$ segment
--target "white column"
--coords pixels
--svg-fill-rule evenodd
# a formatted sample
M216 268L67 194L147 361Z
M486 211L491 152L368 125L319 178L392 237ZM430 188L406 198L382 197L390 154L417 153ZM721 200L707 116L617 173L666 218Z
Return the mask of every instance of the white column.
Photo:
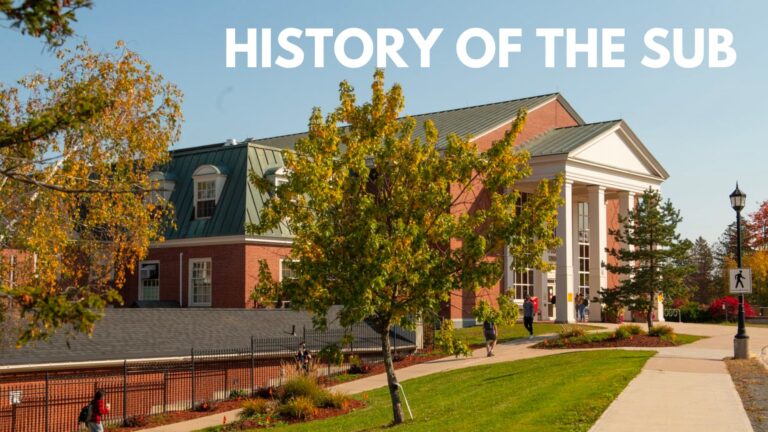
M573 253L573 207L572 196L573 182L566 180L561 191L561 196L563 199L563 206L559 208L557 217L558 221L557 232L558 237L562 239L562 243L558 249L557 254L556 285L556 298L557 322L562 323L575 322L574 303L574 286Z
M629 211L634 208L635 204L635 195L633 192L625 191L618 191L618 199L619 215L622 217L626 217ZM631 321L631 311L626 310L624 319L627 321ZM617 246L621 249L632 247L624 243L621 243ZM620 275L620 281L626 279L628 275Z
M589 283L590 287L589 292L589 316L590 322L599 322L602 320L601 315L601 305L599 301L593 302L592 300L599 296L599 290L607 288L607 272L602 264L606 262L607 230L607 221L605 199L605 187L591 184L588 188L589 224L589 274Z

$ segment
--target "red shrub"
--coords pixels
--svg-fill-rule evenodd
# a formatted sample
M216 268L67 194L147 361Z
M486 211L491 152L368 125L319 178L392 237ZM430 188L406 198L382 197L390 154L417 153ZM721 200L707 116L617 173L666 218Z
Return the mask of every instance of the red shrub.
M727 296L713 301L709 308L709 315L715 319L725 319L727 309L727 317L731 320L735 320L738 313L738 299L732 296ZM745 299L744 304L745 317L753 317L757 315ZM725 305L725 310L723 309L723 305Z

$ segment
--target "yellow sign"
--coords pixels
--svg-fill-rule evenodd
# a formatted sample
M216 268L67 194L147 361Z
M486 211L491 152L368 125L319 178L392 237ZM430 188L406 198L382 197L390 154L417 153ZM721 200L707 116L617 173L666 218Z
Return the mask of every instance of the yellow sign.
M573 300L573 293L568 293L567 296L567 300L568 302L572 302Z

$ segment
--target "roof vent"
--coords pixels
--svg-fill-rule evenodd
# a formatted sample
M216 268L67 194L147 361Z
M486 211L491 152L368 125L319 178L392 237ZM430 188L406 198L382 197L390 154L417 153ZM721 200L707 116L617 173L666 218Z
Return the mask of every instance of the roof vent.
M237 140L233 138L228 138L230 139L226 139L225 144L225 146L232 146L237 145Z

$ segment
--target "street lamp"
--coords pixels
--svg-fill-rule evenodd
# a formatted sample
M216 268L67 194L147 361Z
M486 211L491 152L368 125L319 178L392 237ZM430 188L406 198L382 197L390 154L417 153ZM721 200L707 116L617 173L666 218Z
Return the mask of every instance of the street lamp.
M749 337L746 333L745 325L744 302L744 296L742 292L739 296L738 319L738 328L737 333L734 339L734 358L739 359L744 359L748 358L748 341ZM739 190L737 182L736 188L730 195L730 200L732 208L736 211L736 231L737 235L736 244L736 249L737 267L741 268L742 264L741 243L741 222L740 211L744 208L746 200L746 194Z

